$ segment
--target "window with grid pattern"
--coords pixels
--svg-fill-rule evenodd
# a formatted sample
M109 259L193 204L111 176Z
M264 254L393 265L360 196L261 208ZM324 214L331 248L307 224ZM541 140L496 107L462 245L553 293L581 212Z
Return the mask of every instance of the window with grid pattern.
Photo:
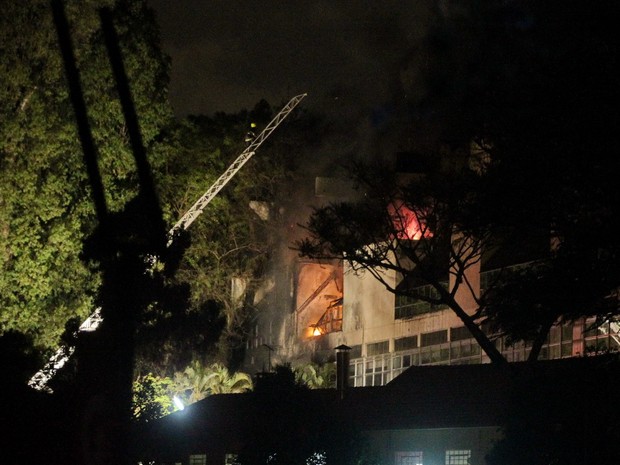
M471 465L471 450L447 450L445 458L445 465Z
M189 458L189 465L206 465L206 454L191 454Z
M388 353L389 351L389 341L383 341L375 343L367 344L367 356L379 355L381 354Z
M412 336L395 339L394 344L394 351L402 351L410 349L417 348L418 344L417 335Z
M463 326L461 327L456 327L450 328L450 340L453 341L457 341L461 340L470 339L473 337L471 333L467 327Z
M391 359L389 355L379 356L366 358L365 369L365 375L364 386L382 386L391 380Z
M422 334L421 337L421 347L425 347L429 346L443 343L447 342L447 330L440 330L434 332Z
M353 345L352 347L351 345L350 355L350 359L352 360L358 358L360 358L362 355L362 346L360 345Z
M423 451L399 451L401 452L396 452L396 456L395 465L423 465Z

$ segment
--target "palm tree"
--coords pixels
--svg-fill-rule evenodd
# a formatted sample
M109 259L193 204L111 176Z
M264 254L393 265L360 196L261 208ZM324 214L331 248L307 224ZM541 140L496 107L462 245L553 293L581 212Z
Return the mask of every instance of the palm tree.
M229 370L223 365L219 363L214 363L209 367L211 372L207 377L206 383L209 394L240 393L250 391L253 386L251 378L248 374L241 372L237 372L230 374Z
M180 396L189 404L199 401L210 395L217 394L247 392L253 388L251 377L247 373L238 372L231 374L225 366L219 363L214 363L209 366L204 366L199 360L194 360L190 364L184 371L175 373L174 384L174 394Z

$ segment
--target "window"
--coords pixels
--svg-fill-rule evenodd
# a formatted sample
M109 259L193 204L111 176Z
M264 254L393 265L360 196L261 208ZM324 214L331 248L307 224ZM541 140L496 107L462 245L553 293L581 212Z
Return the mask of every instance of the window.
M423 451L403 451L401 452L396 452L395 465L423 465Z
M410 349L417 348L417 336L412 336L395 339L394 344L395 344L394 351L402 351Z
M467 327L463 326L461 327L455 327L450 329L450 340L453 341L457 341L461 340L470 339L473 337Z
M225 465L237 465L239 464L238 459L238 455L236 454L229 453L225 454Z
M379 356L367 358L365 364L365 373L364 386L380 386L385 384L391 380L391 359L388 354L383 356Z
M419 315L448 308L445 304L432 304L424 300L410 296L397 294L395 300L395 319L407 319ZM412 289L411 292L419 296L428 298L430 299L439 300L439 294L435 288L429 284ZM447 289L449 283L445 282L440 283Z
M355 345L351 347L350 354L350 359L352 359L361 358L362 350L361 351L362 347L361 345Z
M349 366L349 384L354 387L359 387L364 385L364 364L362 360L358 360L356 361L352 361Z
M424 334L421 335L421 347L426 347L432 345L440 344L446 342L447 342L447 330L442 330Z
M369 344L367 344L367 356L379 355L381 354L388 353L389 351L389 341L384 341L375 343Z
M471 465L471 450L447 450L445 458L445 465Z
M191 454L189 458L189 465L206 465L206 454Z
M435 345L421 349L420 354L420 365L435 364L445 364L449 362L450 358L450 347L446 344L441 345Z

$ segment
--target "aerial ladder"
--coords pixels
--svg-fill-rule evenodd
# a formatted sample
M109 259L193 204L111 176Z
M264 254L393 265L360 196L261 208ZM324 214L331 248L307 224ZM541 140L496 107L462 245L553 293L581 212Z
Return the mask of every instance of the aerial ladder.
M229 167L174 225L168 233L168 239L167 246L170 247L177 233L188 228L204 210L209 203L255 153L260 146L293 110L307 94L304 93L293 97L276 115L256 137L250 140L247 146ZM53 392L46 384L67 362L76 349L72 346L61 346L52 356L41 370L34 374L27 384L31 387L42 391ZM103 320L100 306L80 325L74 336L84 332L91 332L96 330Z
M614 319L610 319L603 324L598 327L599 331L604 334L610 336L617 345L620 346L620 322ZM606 326L607 323L609 326L609 330Z

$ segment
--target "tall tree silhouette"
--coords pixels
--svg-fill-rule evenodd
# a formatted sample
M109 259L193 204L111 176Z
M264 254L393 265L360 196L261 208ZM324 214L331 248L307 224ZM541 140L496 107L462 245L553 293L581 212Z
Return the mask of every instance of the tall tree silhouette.
M102 29L121 104L139 181L139 193L126 204L122 211L111 213L105 204L105 195L97 161L97 151L92 136L64 9L60 0L53 0L52 5L79 133L99 223L95 233L86 241L85 258L98 262L103 278L98 299L104 321L85 352L82 361L79 386L83 395L81 406L82 442L82 462L87 463L132 463L129 435L132 395L134 341L138 316L156 298L158 281L156 273L147 271L148 258L164 256L166 240L166 231L158 200L156 196L135 110L113 22L114 16L111 10L105 8L99 11Z

